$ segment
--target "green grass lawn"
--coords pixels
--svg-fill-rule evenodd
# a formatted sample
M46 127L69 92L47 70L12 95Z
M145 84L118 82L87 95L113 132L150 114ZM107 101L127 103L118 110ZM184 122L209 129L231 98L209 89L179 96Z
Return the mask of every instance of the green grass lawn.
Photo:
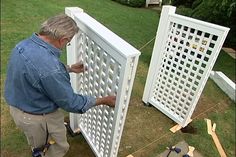
M52 0L48 1L26 0L2 0L1 13L1 156L6 157L26 157L30 156L30 152L23 134L15 126L9 114L8 108L3 98L4 84L6 73L7 62L12 48L21 40L30 36L33 32L37 32L40 23L49 17L64 12L65 7L79 7L100 22L138 49L155 37L156 32L159 19L159 12L150 9L140 8L133 8L122 5L110 0ZM195 146L200 153L207 157L215 157L219 156L217 151L211 138L207 133L204 118L209 118L217 124L217 134L229 157L235 157L235 104L210 80L209 80L199 101L196 110L193 115L193 120L192 124L197 130L197 134L184 134L180 132L176 134L170 133L169 128L173 126L173 122L153 107L147 107L143 106L141 99L145 82L154 42L153 40L151 43L142 49L136 76L130 104L118 154L119 157L124 157L132 153L135 157L142 156L148 157L155 156L165 150L166 146L175 144L182 140L186 141L190 144ZM78 153L85 157L91 157L93 154L82 135L77 137L68 139L71 145L70 151L67 156L72 157L78 156ZM235 81L235 61L222 51L219 56L214 68L214 70L218 70L222 71L230 78ZM61 60L66 61L66 53L64 53Z
M236 66L235 61L235 59L234 59L228 54L222 50L219 55L216 61L215 65L213 69L215 71L221 71L229 78L236 83L235 66Z

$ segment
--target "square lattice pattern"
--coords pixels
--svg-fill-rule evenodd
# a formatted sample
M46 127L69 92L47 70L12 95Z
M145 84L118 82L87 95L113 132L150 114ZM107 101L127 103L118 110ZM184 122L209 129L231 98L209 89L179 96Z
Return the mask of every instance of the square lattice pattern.
M87 36L82 32L78 37L78 41L80 41L78 45L78 49L82 49L81 60L88 69L84 74L80 75L79 79L80 85L78 90L83 92L83 94L92 96L99 97L110 95L117 95L117 91L119 86L119 82L121 66L117 61ZM109 152L112 142L112 133L114 117L114 109L109 107L105 106L100 106L93 108L89 110L84 114L80 115L79 125L80 127L100 154L102 156L106 157L111 152Z
M80 90L83 91L83 94L90 95L98 97L101 96L112 95L116 95L117 93L121 67L120 63L116 61L113 57L106 52L92 40L87 36L83 33L82 33L78 36L79 40L79 42L78 49L82 49L82 52L79 57L82 62L87 69L83 75L79 78L80 85L79 86Z
M103 26L87 14L82 12L75 8L70 8L67 13L75 15L75 20L80 29L79 33L75 37L72 41L70 47L67 48L69 52L67 57L69 63L82 62L87 70L83 73L76 75L71 75L72 84L75 92L90 96L99 97L110 95L116 95L116 105L114 109L104 105L97 106L90 109L84 114L70 114L70 120L73 124L71 125L73 130L79 128L97 157L116 157L118 152L119 145L127 111L135 73L140 52Z
M155 85L154 94L154 99L162 104L166 109L179 118L184 119L189 111L189 107L190 108L197 93L197 90L204 75L208 62L211 58L212 51L214 47L216 41L218 37L212 34L195 29L185 26L171 22L167 41L166 46L162 60L161 67L158 78Z
M155 74L149 74L147 77L154 76L152 83L150 98L149 102L155 106L175 121L183 126L187 125L188 121L191 116L207 80L211 70L219 53L221 44L225 37L225 33L228 29L186 17L180 16L175 14L169 17L168 27L164 26L160 26L158 27L166 29L165 38L157 40L160 43L164 43L164 45L159 45L161 48L159 53L153 60L158 60L157 66L152 72L157 69ZM219 31L216 29L218 28L223 29ZM165 32L164 30L159 30L157 31ZM153 52L153 54L159 52ZM144 97L145 101L146 97Z

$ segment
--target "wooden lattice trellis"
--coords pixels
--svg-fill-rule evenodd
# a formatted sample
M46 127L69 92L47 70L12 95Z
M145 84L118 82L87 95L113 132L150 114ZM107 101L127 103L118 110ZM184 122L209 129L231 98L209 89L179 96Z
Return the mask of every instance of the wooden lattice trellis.
M83 114L78 114L70 113L70 121L71 127L74 131L79 128L94 152L97 157L113 157L117 156L120 141L124 124L135 74L140 52L92 18L81 9L71 7L73 8L66 8L66 14L72 17L76 22L81 31L71 40L71 45L67 47L67 61L69 65L78 62L82 62L88 70L87 70L82 74L71 74L71 82L75 92L96 97L101 97L109 95L116 95L116 108L111 108L105 105L101 106L97 106L89 110Z
M183 16L175 14L175 7L169 6L163 6L155 43L144 92L143 99L144 103L150 103L183 127L187 125L190 119L199 98L212 69L229 29L224 27L209 23Z

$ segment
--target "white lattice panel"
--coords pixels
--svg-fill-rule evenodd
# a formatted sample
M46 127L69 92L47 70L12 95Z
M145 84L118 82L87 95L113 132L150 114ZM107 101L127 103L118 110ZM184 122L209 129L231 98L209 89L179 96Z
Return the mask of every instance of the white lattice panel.
M187 125L189 120L190 119L195 107L215 62L229 29L227 28L212 24L175 14L175 7L168 6L164 6L161 16L160 22L158 30L157 37L153 52L147 80L144 93L143 100L145 103L149 102L183 127Z
M117 156L121 136L124 124L135 73L140 52L103 26L91 17L77 8L66 8L66 13L72 17L73 17L80 29L80 32L73 39L71 45L67 48L68 54L68 64L80 61L89 69L82 74L76 75L72 74L71 77L73 86L75 91L82 94L98 97L101 97L109 95L116 95L116 108L111 108L104 105L95 107L82 114L70 114L71 127L75 130L79 127L96 156L101 157L113 157Z

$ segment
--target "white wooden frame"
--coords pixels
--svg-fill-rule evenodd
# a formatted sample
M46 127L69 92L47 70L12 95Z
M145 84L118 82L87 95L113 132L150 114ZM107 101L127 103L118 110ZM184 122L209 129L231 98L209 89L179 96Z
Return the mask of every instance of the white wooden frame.
M219 53L229 30L228 28L179 15L175 14L176 7L171 6L163 6L152 56L149 69L142 100L145 103L150 103L183 127L187 125L189 121L204 87Z
M146 6L147 8L149 4L158 4L160 7L162 3L162 0L146 0Z
M118 152L119 145L127 111L135 74L140 52L122 39L113 33L87 14L83 12L83 10L76 7L69 7L65 9L66 14L74 19L80 29L79 33L71 40L71 45L67 47L67 63L72 64L80 61L89 69L83 74L71 74L71 82L75 92L98 97L109 95L116 95L116 105L114 109L104 105L95 107L83 114L78 114L70 113L70 124L73 131L75 131L79 128L97 157L116 157Z

